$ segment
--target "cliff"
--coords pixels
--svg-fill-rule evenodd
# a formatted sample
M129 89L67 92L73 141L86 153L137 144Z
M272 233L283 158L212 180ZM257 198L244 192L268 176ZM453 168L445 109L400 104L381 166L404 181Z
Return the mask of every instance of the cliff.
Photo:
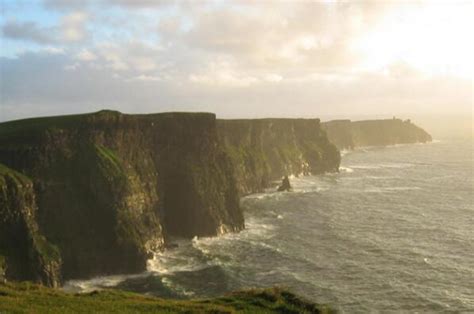
M392 119L358 121L342 120L337 120L321 123L322 127L327 133L329 140L333 143L340 149L352 149L356 147L367 146L381 146L398 144L419 143L424 143L432 140L431 136L424 130L414 124L409 120L402 121L402 119Z
M39 230L36 220L37 208L32 183L30 179L0 164L0 281L5 278L15 278L19 280L33 279L46 285L55 287L59 285L61 280L61 259L57 247L48 242Z
M340 154L336 147L328 141L326 134L321 128L319 119L257 119L253 120L217 120L219 137L230 157L234 166L238 188L241 194L260 192L265 188L269 186L272 181L280 179L284 175L297 175L320 174L326 172L338 171L340 160Z
M32 119L0 123L0 162L5 165L0 176L1 233L0 256L5 256L7 278L38 281L51 285L61 276L65 279L90 277L97 275L143 271L151 253L164 247L169 236L209 236L242 229L244 225L232 164L219 143L214 115L205 113L170 113L147 115L127 115L110 111L103 111L93 114ZM49 274L44 270L54 268L54 274Z
M431 137L424 131L410 122L396 119L352 122L348 120L320 123L319 119L216 120L215 115L207 113L168 113L145 115L127 115L109 110L91 114L31 119L0 123L0 279L32 280L51 286L58 286L63 279L81 278L107 274L138 272L145 269L147 260L153 252L163 249L171 236L211 236L241 230L244 226L243 214L239 206L239 196L261 191L283 175L306 175L337 171L340 163L340 154L334 143L341 149L365 146L430 141Z

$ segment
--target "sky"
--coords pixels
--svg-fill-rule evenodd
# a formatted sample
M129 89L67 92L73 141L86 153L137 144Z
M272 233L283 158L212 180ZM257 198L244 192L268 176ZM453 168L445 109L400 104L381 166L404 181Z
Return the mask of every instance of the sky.
M224 118L279 117L349 117L367 115L390 116L394 115L455 114L473 118L473 3L469 1L289 1L265 0L247 1L75 0L0 0L0 121L38 116L79 113L110 109L128 113L147 113L167 111L211 111Z

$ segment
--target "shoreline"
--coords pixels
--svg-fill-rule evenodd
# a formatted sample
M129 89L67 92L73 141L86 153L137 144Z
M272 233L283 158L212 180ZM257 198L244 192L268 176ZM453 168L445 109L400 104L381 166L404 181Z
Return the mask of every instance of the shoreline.
M89 293L93 291L113 288L121 283L131 279L148 278L146 277L161 274L147 268L145 271L137 273L129 273L106 275L83 279L72 279L65 282L60 288L62 290L68 293ZM358 147L347 151L347 154L358 152L368 153L373 149L396 148L405 146L434 144L442 141L433 140L432 142L422 143L413 143L399 144L380 146L372 146ZM274 185L265 189L263 192L252 193L240 196L240 203L243 199L250 198L257 198L259 199L270 195L282 193L277 191L276 188L280 181L273 181ZM307 177L321 177L327 175L336 175L340 173L351 173L355 170L349 167L340 166L338 173L329 172L315 175L310 174L306 175L301 174L297 176L293 175L290 176L291 179L295 179ZM192 243L196 237L194 238L179 238L179 237L174 240L188 243ZM226 236L228 234L223 234L215 236L199 237L197 238L210 238L214 239ZM86 285L88 286L91 282L93 286L80 288L82 290L77 290L77 286ZM169 248L164 248L163 251L156 252L155 254L163 253L169 250ZM247 229L245 228L236 233L240 233ZM146 264L154 259L150 258Z

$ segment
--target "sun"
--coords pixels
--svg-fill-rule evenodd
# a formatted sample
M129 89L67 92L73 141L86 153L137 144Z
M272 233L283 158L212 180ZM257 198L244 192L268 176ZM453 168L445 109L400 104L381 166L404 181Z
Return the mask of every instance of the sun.
M391 65L401 62L408 65L423 74L452 76L466 78L472 78L473 70L473 18L472 3L447 3L438 3L407 4L400 7L389 14L369 32L356 39L353 44L354 51L362 57L361 68L368 70L381 70Z

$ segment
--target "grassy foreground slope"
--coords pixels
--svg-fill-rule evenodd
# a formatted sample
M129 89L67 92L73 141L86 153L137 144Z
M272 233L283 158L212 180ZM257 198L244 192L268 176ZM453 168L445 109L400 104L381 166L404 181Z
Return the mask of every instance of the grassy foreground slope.
M85 294L71 294L55 289L26 282L21 283L0 283L0 313L131 313L224 313L333 313L330 308L305 301L287 291L278 288L266 289L258 289L235 292L222 297L212 299L178 300L163 299L117 290L108 290L96 291Z

